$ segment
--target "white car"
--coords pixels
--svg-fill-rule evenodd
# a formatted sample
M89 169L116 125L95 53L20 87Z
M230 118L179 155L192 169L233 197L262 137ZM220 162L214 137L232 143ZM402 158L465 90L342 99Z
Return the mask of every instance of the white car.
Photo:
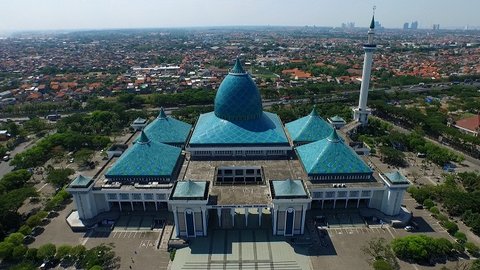
M407 227L406 225L404 229L407 231L409 231L409 232L414 230L414 227L409 225Z

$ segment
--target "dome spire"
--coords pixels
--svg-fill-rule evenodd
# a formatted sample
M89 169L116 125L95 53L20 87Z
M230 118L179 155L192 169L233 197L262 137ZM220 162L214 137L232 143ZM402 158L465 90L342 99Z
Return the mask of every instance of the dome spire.
M147 136L143 130L142 129L141 134L137 142L141 144L146 144L150 142L150 140Z
M376 6L373 6L373 12L372 19L370 25L370 27L369 28L373 30L375 27L375 20L374 18L375 14Z
M310 116L318 116L317 110L316 109L316 105L314 105L310 114Z
M160 111L158 117L160 119L166 119L167 117L167 116L162 106L160 109Z
M239 58L237 56L234 67L231 69L230 73L235 74L246 74L245 70L243 68Z
M327 140L333 143L337 143L341 141L341 140L338 134L335 129L333 129L331 134L327 137Z

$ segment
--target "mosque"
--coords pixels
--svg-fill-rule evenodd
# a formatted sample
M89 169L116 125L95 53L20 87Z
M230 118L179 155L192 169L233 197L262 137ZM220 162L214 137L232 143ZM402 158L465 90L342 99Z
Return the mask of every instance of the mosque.
M118 157L112 156L105 167L92 178L79 175L68 187L74 199L79 220L91 220L101 213L111 211L157 211L167 209L173 213L176 237L189 237L206 236L210 225L225 228L235 227L240 217L244 226L250 227L261 226L267 216L271 227L272 234L290 236L304 233L306 213L312 209L327 209L366 208L376 209L387 216L397 216L401 211L401 201L410 182L397 171L385 173L374 170L344 141L333 124L326 121L313 108L310 114L284 125L278 115L263 110L261 95L255 83L237 59L234 65L219 87L214 102L214 111L200 115L194 126L165 115L163 108L156 119L149 123L140 118L134 123L138 129L132 143ZM354 120L360 124L366 125L369 112L366 106L370 73L372 59L374 23L369 29L369 41L365 46L365 63L359 107L354 109Z

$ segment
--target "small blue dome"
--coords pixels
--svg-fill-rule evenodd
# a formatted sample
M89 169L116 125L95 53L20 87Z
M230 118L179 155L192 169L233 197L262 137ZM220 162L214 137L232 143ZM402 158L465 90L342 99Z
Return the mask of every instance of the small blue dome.
M261 116L263 112L261 96L257 87L249 74L245 72L238 58L235 65L222 82L217 92L214 105L215 115L222 119L230 121L240 121L257 119Z

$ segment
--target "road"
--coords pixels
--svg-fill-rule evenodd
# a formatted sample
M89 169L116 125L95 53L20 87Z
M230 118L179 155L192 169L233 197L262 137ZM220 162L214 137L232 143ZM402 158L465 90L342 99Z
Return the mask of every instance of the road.
M466 160L478 166L480 166L480 160L468 155L463 152L449 146L443 144L431 138L424 136L425 139L433 143L449 150L457 154L458 155L464 156ZM393 123L383 119L375 116L370 116L372 117L391 124L395 130L405 134L409 134L412 132L408 130Z
M25 150L30 148L35 144L36 140L29 140L31 141L24 142L18 145L15 149L11 151L11 158L12 158L17 154L24 151ZM4 176L6 174L12 171L14 167L9 165L10 161L1 161L0 166L0 178Z

